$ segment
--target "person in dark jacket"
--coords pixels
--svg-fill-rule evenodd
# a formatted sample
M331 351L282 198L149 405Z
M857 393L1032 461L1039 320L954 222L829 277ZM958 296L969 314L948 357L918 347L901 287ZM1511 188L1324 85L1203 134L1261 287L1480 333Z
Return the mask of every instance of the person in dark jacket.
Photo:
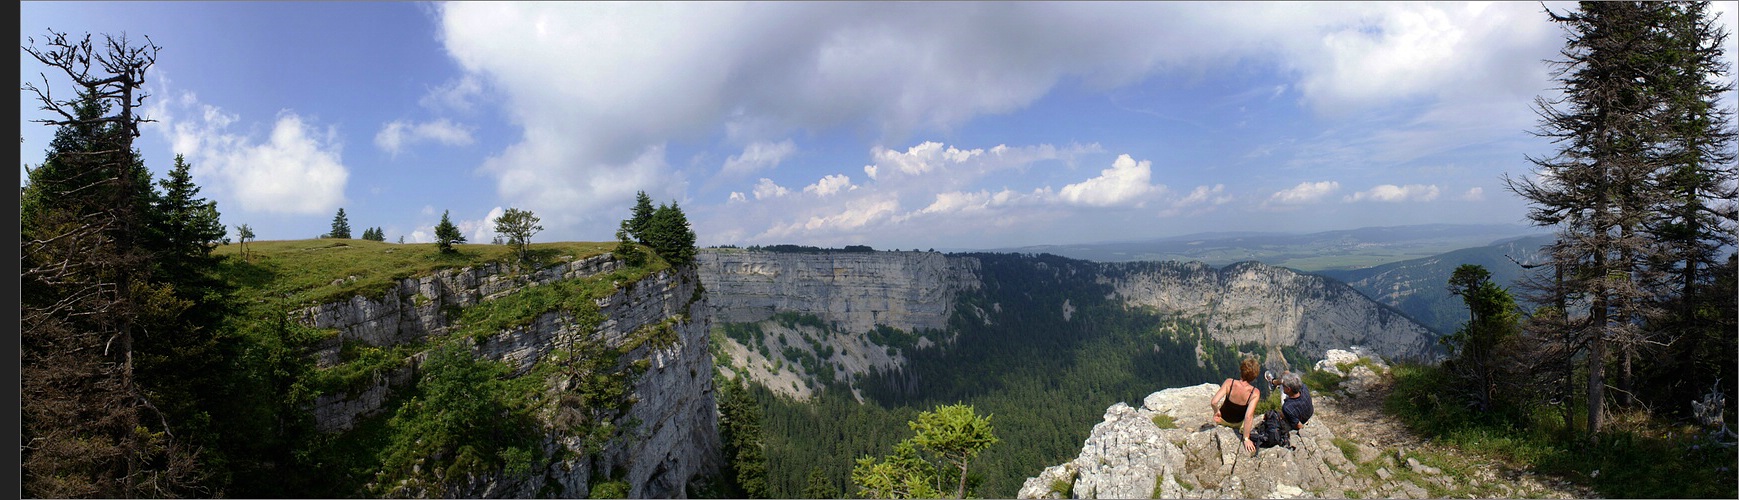
M1299 430L1313 417L1314 409L1309 389L1301 380L1300 376L1293 372L1287 372L1280 377L1278 385L1282 387L1285 397L1282 403L1282 414L1287 424L1287 431L1293 431Z

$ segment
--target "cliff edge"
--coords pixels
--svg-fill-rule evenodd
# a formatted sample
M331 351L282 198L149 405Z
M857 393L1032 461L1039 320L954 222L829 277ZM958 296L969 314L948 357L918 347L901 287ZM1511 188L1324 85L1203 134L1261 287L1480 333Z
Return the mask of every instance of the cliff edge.
M1239 433L1231 428L1210 424L1209 401L1218 386L1212 383L1167 389L1148 395L1137 408L1121 402L1109 407L1074 460L1048 468L1028 479L1018 493L1018 498L1388 498L1515 497L1586 498L1592 494L1567 484L1535 477L1530 472L1510 470L1498 463L1418 441L1375 409L1383 396L1386 365L1360 348L1353 351L1334 350L1315 368L1346 377L1338 390L1317 391L1312 397L1317 411L1310 423L1292 437L1293 448L1263 448L1253 455L1245 451Z

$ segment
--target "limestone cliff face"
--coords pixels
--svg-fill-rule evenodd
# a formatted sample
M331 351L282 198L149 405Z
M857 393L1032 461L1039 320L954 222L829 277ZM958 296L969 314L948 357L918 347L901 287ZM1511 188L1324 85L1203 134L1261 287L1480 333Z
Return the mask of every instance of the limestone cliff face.
M734 366L770 389L798 398L808 397L819 377L845 381L872 370L890 370L904 365L904 351L870 341L863 333L879 325L914 331L944 329L963 295L986 294L988 307L969 306L958 313L994 326L1003 306L998 294L1025 293L1023 289L986 285L988 256L945 255L927 252L853 252L785 253L728 249L702 251L698 258L700 275L712 297L714 316L720 323L755 323L764 336L730 340L724 348ZM1146 307L1200 322L1209 336L1227 345L1254 342L1269 347L1294 346L1307 356L1319 357L1332 346L1362 345L1387 358L1433 360L1438 356L1433 334L1389 307L1373 302L1348 286L1328 279L1252 262L1216 268L1197 262L1095 263L1081 260L1047 264L1045 259L1013 256L1017 263L998 271L1064 285L1085 284L1078 290L1132 307ZM780 312L813 315L829 326L813 327L769 320ZM1083 298L1079 297L1047 305L1070 321ZM952 332L943 331L919 341L918 349L945 342ZM817 377L809 365L833 372ZM821 361L797 366L805 355Z
M881 326L925 336L906 348L929 349L947 337L946 327L959 295L980 289L979 260L930 252L854 252L788 253L723 249L701 251L696 261L709 294L714 316L721 323L749 324L760 334L753 338L727 338L721 348L734 364L725 374L734 377L737 371L776 392L804 400L829 380L852 381L875 370L889 371L905 364L906 352L892 346L889 339L869 333ZM820 323L774 320L775 314L813 316Z
M1392 309L1372 301L1348 286L1327 279L1253 262L1238 263L1218 270L1198 262L1107 263L1099 282L1112 286L1114 293L1129 305L1147 307L1204 321L1211 337L1230 344L1253 342L1270 346L1293 345L1310 357L1319 357L1332 347L1361 344L1381 355L1394 359L1434 360L1438 355L1433 333Z
M613 470L624 475L632 497L680 497L691 478L716 470L719 447L711 361L707 345L712 316L693 266L654 273L634 283L616 283L615 292L596 302L605 319L594 329L582 330L567 312L544 313L525 325L499 332L474 344L474 351L485 358L506 362L522 375L545 356L586 337L600 338L610 346L627 350L625 357L645 364L646 370L633 380L630 398L634 403L619 422L638 422L631 435L612 441L603 452L589 456L578 438L549 430L544 445L549 462L520 477L476 477L454 491L408 493L440 497L535 497L555 484L563 494L584 496L594 482L590 476L593 470ZM291 318L311 326L339 331L316 355L321 367L338 363L340 346L347 341L383 347L410 344L450 332L454 311L536 284L600 276L622 267L608 254L534 270L496 264L437 272L432 276L402 280L380 297L355 297L347 301L314 306L293 313ZM420 354L407 359L404 367L382 376L366 389L319 396L313 409L318 427L325 432L350 429L359 419L381 413L390 394L413 378ZM675 342L633 342L636 331L667 324L675 331Z
M944 328L953 311L955 296L964 291L979 289L978 261L931 252L854 252L786 253L726 249L701 251L697 258L701 278L714 299L712 304L717 322L741 323L762 321L779 312L813 314L847 332L865 332L880 324L909 331Z

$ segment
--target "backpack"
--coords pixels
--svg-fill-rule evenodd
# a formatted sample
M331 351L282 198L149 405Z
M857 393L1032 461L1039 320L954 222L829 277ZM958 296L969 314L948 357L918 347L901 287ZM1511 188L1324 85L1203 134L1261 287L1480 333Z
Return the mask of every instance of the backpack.
M1262 419L1252 430L1250 436L1251 441L1259 448L1284 447L1291 449L1290 434L1285 427L1285 419L1278 410L1270 410L1264 414Z

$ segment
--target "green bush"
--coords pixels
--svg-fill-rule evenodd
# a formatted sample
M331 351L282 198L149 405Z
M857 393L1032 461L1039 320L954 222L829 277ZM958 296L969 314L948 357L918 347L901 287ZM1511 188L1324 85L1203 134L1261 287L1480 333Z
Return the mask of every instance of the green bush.
M442 479L451 480L504 468L528 470L533 461L542 457L537 421L524 405L524 385L511 384L505 379L512 371L505 363L478 358L466 347L457 343L446 343L432 351L422 367L422 375L415 389L417 395L400 407L388 423L389 444L381 453L382 471L376 485L396 485L401 478L437 487L436 492L454 484L441 484ZM391 490L375 492L391 496Z
M599 499L613 499L628 498L629 487L626 481L616 480L602 482L592 487L588 498Z

